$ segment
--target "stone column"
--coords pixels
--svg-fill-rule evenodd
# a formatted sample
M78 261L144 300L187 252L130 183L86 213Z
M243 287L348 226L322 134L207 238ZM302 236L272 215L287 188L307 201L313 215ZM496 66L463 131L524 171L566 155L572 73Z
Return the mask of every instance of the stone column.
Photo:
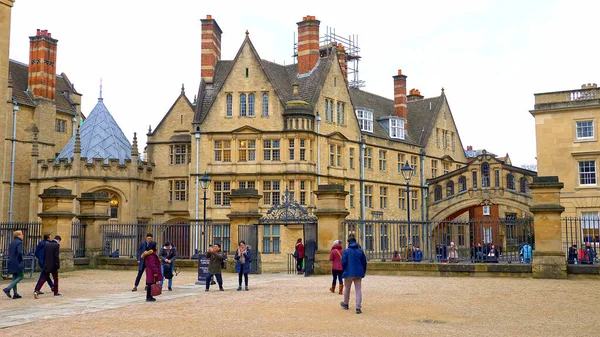
M231 203L231 213L227 215L230 220L230 231L231 249L233 253L237 246L239 238L238 237L238 227L241 225L248 225L257 224L262 216L259 211L259 200L263 197L258 194L257 189L235 189L231 191L230 199ZM259 247L251 247L256 253Z
M344 190L344 186L332 184L330 185L319 185L318 190L313 193L317 196L317 209L313 212L318 218L318 249L315 261L315 273L329 273L331 268L331 264L329 260L329 253L335 239L341 240L344 247L345 238L343 238L343 221L350 214L346 208L345 203L348 192Z
M49 233L53 236L57 235L61 236L60 252L61 270L65 270L72 269L74 265L73 258L73 252L71 246L72 221L75 216L72 212L73 202L76 196L72 194L71 190L60 188L45 189L39 196L42 200L42 212L38 214L42 221L42 234Z
M535 246L532 269L534 278L547 278L558 279L567 277L567 269L565 253L562 245L561 214L565 209L560 203L560 190L563 188L564 184L558 181L558 177L554 176L550 177L535 177L533 183L529 185L533 199L533 206L529 209L534 215L534 224Z
M81 197L77 198L80 206L80 213L77 217L81 223L86 225L85 240L86 256L89 260L89 266L93 268L97 266L97 257L101 255L103 246L102 237L101 225L107 221L110 217L109 212L109 200L107 192L97 192L95 193L82 193Z

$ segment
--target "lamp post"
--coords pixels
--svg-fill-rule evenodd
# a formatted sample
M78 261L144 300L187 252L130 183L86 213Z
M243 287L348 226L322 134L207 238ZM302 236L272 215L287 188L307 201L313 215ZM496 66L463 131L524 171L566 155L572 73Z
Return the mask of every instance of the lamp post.
M409 248L411 240L411 234L410 211L410 190L409 183L414 173L413 168L409 164L407 160L405 164L401 169L402 174L406 182L406 196L405 201L406 199L407 213L407 225L408 229L407 233L408 237L407 242L407 249L406 255L407 262L409 259Z
M204 204L203 221L203 233L202 231L203 237L203 253L206 253L207 246L206 237L206 210L207 196L206 198L207 189L209 188L211 180L207 173L205 172L203 176L198 180L200 180L200 184L204 192L203 197Z

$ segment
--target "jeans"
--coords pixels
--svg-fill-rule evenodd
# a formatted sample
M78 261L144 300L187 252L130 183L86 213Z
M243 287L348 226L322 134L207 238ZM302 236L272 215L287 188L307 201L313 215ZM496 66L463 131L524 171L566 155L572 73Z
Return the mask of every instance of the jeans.
M59 288L58 277L58 271L56 271L51 273L54 281L54 295L56 295L60 292L58 292ZM42 276L41 282L37 285L36 284L35 292L39 292L41 287L46 281L50 277L50 273L44 273Z
M134 286L137 287L139 285L140 281L145 269L145 264L140 271L139 269L137 274Z
M333 275L332 286L335 287L336 285L336 278L341 286L342 284L343 286L342 275L343 271L341 270L332 270L332 277Z
M41 281L44 273L43 274L44 266L39 264L41 272L39 278L35 287L36 288L38 288L38 285L40 290L43 285L42 283L41 285ZM54 285L51 279L49 278L48 277L47 282L48 284L51 289L53 289Z
M524 260L526 264L530 264L531 263L531 259L529 258L524 258Z
M161 285L163 285L164 279L164 271L166 265L168 267L166 268L171 268L171 272L174 276L174 268L173 264L162 264L161 267L161 272L163 276L163 278L160 282ZM173 278L169 279L168 280L168 288L172 288Z
M355 286L356 298L356 307L357 309L361 309L362 297L362 289L361 284L362 278L356 277L345 278L344 298L344 302L347 306L349 304L350 294L352 284L353 282Z
M23 279L24 275L23 271L18 273L13 273L13 279L6 289L9 291L12 289L13 289L14 294L18 294L17 289L17 284Z
M206 289L208 290L210 287L211 280L213 275L215 276L220 289L223 288L223 284L222 275L221 273L215 274L213 274L209 273L206 279Z

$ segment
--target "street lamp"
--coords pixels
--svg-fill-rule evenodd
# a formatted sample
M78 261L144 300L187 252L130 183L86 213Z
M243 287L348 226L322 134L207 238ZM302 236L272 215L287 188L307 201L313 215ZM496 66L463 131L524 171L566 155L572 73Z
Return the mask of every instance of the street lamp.
M408 234L407 247L406 258L408 262L409 259L409 249L411 238L411 234L410 211L411 206L410 203L410 190L409 183L414 173L413 168L409 164L407 160L405 164L401 169L401 172L406 182L406 196L405 201L406 199L407 213L407 225L408 229L407 234Z
M207 189L209 188L211 180L207 173L205 172L203 176L198 180L200 180L200 184L204 192L203 197L204 204L203 221L203 233L204 241L203 239L204 251L202 252L206 253L207 246L206 237L206 211L207 195L206 197Z

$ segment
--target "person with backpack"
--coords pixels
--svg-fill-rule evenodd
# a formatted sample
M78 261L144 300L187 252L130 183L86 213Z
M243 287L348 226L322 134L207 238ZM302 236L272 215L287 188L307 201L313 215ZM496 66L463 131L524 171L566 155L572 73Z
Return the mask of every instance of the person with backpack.
M595 250L591 247L591 243L590 242L586 242L584 247L583 248L580 252L580 262L583 264L593 264L595 260L596 256L596 254Z
M303 262L305 250L302 242L302 238L298 238L297 242L295 246L294 256L296 259L297 264L296 265L297 272L298 274L302 274L303 266Z
M44 234L43 240L38 243L35 250L35 256L38 261L38 263L40 270L40 275L35 288L41 288L40 282L41 282L44 272L45 251L44 247L51 242L50 237L51 239L51 234ZM48 277L47 282L52 292L53 291L54 285L53 281ZM38 294L40 295L45 294L39 290Z
M237 291L242 291L242 276L244 279L245 291L249 291L248 282L248 275L250 271L251 267L251 259L252 257L250 249L243 240L239 242L238 250L237 248L234 258L236 261L235 272L238 273L238 286Z
M524 263L527 264L531 263L532 253L532 248L529 244L525 242L522 247L519 253L523 258Z
M174 261L177 256L177 251L175 247L168 241L164 243L164 246L160 250L159 256L161 263L161 271L163 276L163 280L159 281L162 286L164 279L168 279L168 291L172 291L172 287L174 272Z
M355 285L356 301L356 314L362 314L362 280L365 276L367 268L367 264L366 255L356 241L355 237L352 234L348 239L348 248L343 251L342 258L343 277L345 286L344 291L344 301L339 303L344 310L348 310L349 306L350 292L353 283Z
M148 250L148 246L153 240L153 234L151 233L147 233L146 235L146 239L140 243L137 253L137 257L138 271L135 281L134 286L132 289L133 292L137 291L137 288L140 282L140 281L145 269L145 261L141 256L144 252Z
M333 275L332 285L329 292L335 293L336 283L336 279L339 280L339 289L338 293L343 295L343 290L344 284L343 286L342 276L343 270L341 262L342 258L342 253L343 249L341 245L341 240L335 240L332 248L330 254L329 260L332 261L332 277Z

